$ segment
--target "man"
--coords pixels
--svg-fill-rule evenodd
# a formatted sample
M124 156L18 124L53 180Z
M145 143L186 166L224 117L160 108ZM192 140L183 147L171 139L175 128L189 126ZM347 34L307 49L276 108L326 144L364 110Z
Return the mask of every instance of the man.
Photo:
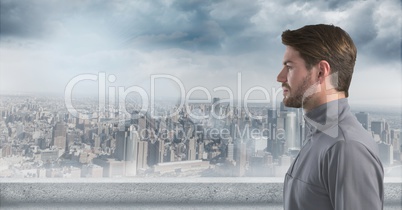
M377 144L350 111L347 98L357 53L356 47L348 34L338 26L322 25L308 25L296 30L288 30L282 33L282 41L286 48L282 69L277 77L277 81L282 83L284 97L283 102L286 107L304 108L304 117L308 130L306 139L301 150L286 174L284 185L284 210L375 210L383 208L383 168L379 158Z

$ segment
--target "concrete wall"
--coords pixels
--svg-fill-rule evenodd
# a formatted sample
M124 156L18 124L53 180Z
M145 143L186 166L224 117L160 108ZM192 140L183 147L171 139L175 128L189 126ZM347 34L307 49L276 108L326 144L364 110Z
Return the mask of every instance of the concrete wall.
M181 205L204 204L238 205L257 206L267 206L265 205L281 206L282 200L282 196L283 178L162 178L104 179L79 179L75 180L61 179L51 179L0 179L0 206L5 208L18 207L26 207L30 205L46 205L51 204L68 205L75 204L77 205L95 203L100 206L103 203L110 205L118 205L122 206L132 204L166 205L180 203ZM398 178L394 179L385 179L385 205L402 206L402 179Z

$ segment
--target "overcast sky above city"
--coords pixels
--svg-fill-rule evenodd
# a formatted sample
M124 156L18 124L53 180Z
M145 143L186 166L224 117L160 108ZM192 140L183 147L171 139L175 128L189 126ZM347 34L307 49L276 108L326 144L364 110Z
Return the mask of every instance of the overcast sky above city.
M356 104L362 104L401 107L401 27L402 23L401 8L401 0L354 0L302 1L224 0L218 1L196 0L127 1L91 0L82 1L24 0L0 0L0 93L49 93L63 95L67 84L75 77L81 74L98 74L103 71L107 76L115 75L115 82L107 82L108 86L120 86L124 87L137 86L150 93L151 75L167 74L181 81L187 93L191 88L201 86L207 88L212 96L229 97L224 90L212 91L217 87L226 87L232 89L237 98L238 76L241 72L241 98L251 87L261 86L272 95L275 90L280 90L280 83L276 82L276 75L282 67L282 59L285 48L281 43L280 34L287 29L295 29L307 24L325 23L340 26L350 34L358 49L358 57L350 91L350 102ZM157 97L178 97L180 90L177 81L163 78L155 81L155 92ZM78 83L73 90L73 94L94 94L97 87L97 81L86 80ZM206 95L199 91L193 96L201 98ZM255 92L253 97L261 97L261 93Z

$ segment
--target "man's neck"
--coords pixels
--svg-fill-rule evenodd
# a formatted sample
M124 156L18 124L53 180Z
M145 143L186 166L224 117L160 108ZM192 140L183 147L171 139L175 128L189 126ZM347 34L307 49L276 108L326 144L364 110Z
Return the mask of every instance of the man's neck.
M317 97L309 99L308 103L303 104L303 108L305 114L306 113L319 106L330 102L333 101L341 99L346 97L344 92L333 91L329 90L325 95L318 95Z

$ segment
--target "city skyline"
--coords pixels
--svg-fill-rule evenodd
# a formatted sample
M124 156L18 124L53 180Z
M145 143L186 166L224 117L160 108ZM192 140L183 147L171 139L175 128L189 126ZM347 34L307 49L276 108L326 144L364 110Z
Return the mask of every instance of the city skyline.
M174 107L159 105L155 107L162 117L153 118L149 112L141 113L138 109L134 109L129 118L120 117L123 113L118 109L107 109L98 113L97 103L86 102L82 108L87 111L75 117L65 108L62 98L39 98L19 96L3 96L0 100L0 177L39 178L61 177L65 178L104 177L116 178L121 177L213 177L217 176L282 177L304 143L306 133L301 109L287 108L282 104L277 110L266 106L250 107L250 113L243 109L233 109L221 103L219 98L214 98L210 102L183 108L175 115L168 115ZM372 115L367 112L354 112L355 116L365 129L370 132L380 149L380 158L384 165L387 176L401 176L397 169L401 167L401 121L397 117L386 115ZM197 110L206 118L201 119L193 118L186 109ZM250 114L261 114L260 118L252 118Z
M264 88L271 95L276 95L274 90L280 90L280 85L275 78L281 67L284 48L280 40L280 34L287 29L294 29L304 25L322 23L338 25L348 32L357 45L358 53L354 75L350 89L350 104L360 106L401 108L401 60L400 31L402 19L395 8L401 8L400 1L395 0L377 1L305 1L301 2L277 1L271 2L257 1L253 2L235 1L163 1L159 2L147 1L124 2L114 1L57 2L53 1L11 1L1 0L0 35L0 94L54 94L63 97L67 85L75 77L84 74L113 76L115 80L106 80L106 87L124 87L139 86L149 95L152 75L169 75L181 81L186 92L195 87L205 87L214 97L227 98L228 94L224 91L213 91L217 87L226 87L238 93L238 73L242 74L240 94L234 94L235 100L240 96L243 100L247 91L256 86ZM155 89L157 99L178 98L178 84L170 80L166 79L157 82ZM74 86L73 95L96 96L99 91L97 81L84 81ZM205 94L199 91L194 93L194 97L205 98ZM251 97L258 98L264 97L261 92L256 91Z

